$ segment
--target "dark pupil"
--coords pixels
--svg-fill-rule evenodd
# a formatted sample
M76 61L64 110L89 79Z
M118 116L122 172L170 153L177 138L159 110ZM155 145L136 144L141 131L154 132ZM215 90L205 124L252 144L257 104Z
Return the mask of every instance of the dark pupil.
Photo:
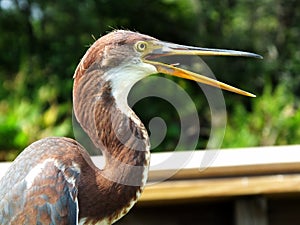
M140 49L143 50L145 48L145 44L141 43L140 45Z

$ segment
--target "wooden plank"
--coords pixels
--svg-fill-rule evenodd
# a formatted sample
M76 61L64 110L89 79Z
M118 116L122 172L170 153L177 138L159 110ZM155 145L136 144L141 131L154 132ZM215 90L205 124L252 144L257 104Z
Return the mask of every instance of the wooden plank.
M154 185L148 185L145 189L139 201L139 204L143 205L166 204L193 201L198 201L209 200L227 197L232 197L252 195L278 195L295 194L300 195L300 174L292 174L290 175L272 175L264 176L242 177L223 178L203 179L187 180L167 181L162 183L158 183Z
M161 153L153 154L151 160L152 160L149 179L150 181L161 180L172 175L172 179L185 179L192 178L215 177L222 177L246 175L257 175L283 173L291 173L300 172L300 145L295 145L291 146L280 146L260 147L237 149L231 149L198 151L182 152Z
M1 178L5 173L7 171L11 164L10 162L4 162L0 163L0 180Z

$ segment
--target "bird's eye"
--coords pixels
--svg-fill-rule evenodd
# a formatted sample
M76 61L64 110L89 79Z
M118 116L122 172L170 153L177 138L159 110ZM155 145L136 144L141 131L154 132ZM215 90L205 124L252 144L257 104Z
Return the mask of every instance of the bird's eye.
M141 42L137 42L135 46L137 51L141 52L145 51L147 47L147 43L143 41L139 41Z

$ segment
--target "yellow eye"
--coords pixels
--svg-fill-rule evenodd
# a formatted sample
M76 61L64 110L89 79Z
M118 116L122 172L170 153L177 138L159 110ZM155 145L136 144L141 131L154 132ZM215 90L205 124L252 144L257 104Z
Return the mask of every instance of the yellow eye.
M145 51L147 47L147 43L143 41L138 41L140 42L137 42L135 46L137 51L141 52Z

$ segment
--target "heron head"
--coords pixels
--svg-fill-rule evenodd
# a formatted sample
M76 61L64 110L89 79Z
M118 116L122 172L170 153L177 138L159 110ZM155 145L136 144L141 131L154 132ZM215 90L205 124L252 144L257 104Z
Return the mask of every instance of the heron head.
M243 95L255 97L255 95L202 75L171 65L159 62L155 58L174 55L187 55L210 56L240 56L247 57L262 58L261 56L253 53L231 50L213 49L187 46L160 41L152 37L135 32L120 30L116 30L100 38L92 45L83 58L76 70L74 77L78 79L85 74L86 71L98 69L98 74L111 83L113 91L117 94L124 96L124 90L128 92L135 83L145 77L152 74L161 73L192 80L233 92Z

